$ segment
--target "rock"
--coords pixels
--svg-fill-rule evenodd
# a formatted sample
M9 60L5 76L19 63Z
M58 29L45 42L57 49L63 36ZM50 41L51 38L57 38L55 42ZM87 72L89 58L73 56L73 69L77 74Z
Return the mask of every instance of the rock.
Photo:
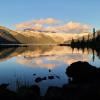
M52 80L53 78L54 80L54 76L48 76L48 79Z
M38 83L42 81L42 78L39 77L35 79L35 82Z
M68 67L66 71L66 73L70 79L71 77L73 81L80 81L80 82L93 80L99 77L100 79L100 69L95 67L95 66L90 65L88 62L84 62L78 61L80 62L76 62L72 64L69 66Z

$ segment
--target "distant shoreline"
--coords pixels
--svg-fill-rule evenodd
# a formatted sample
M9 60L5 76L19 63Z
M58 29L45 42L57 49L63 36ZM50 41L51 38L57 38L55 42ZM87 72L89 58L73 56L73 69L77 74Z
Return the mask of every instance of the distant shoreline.
M60 44L0 44L0 45L4 46L2 45L56 45L56 46Z
M0 44L0 47L3 48L18 47L22 47L35 46L61 46L57 44Z

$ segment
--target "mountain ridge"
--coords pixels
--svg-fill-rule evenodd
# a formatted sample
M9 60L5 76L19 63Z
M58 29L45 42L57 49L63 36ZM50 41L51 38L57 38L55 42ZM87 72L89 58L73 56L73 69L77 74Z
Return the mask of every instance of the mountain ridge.
M45 32L26 31L24 32L24 31L13 31L13 30L11 30L11 29L7 28L6 27L0 26L0 37L4 38L2 39L3 42L0 41L0 43L3 43L3 42L7 44L8 43L14 44L14 43L17 44L17 43L21 43L21 44L59 44L59 43L64 43L65 41L68 41L72 39L72 37L78 38L77 37L83 37L80 35L79 34L67 34L67 33L48 33L49 32L45 33ZM85 34L84 32L84 35L87 35L88 33ZM3 41L3 39L5 40ZM1 38L0 39L1 39ZM5 42L4 42L5 41Z

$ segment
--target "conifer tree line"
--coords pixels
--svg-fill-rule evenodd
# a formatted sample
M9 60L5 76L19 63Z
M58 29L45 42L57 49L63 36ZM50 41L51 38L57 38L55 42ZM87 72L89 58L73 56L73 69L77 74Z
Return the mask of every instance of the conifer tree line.
M71 43L71 47L80 48L89 48L93 49L91 48L95 49L100 48L100 30L96 31L94 27L93 30L92 34L88 34L88 36L86 37L83 36L82 39L78 39L76 40L72 38Z

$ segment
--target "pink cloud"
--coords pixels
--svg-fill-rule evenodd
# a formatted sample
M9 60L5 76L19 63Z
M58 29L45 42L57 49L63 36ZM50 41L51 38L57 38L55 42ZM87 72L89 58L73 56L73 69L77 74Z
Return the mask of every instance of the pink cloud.
M26 22L25 22L18 24L16 24L16 28L19 29L31 28L35 30L35 31L39 31L54 32L58 32L73 33L78 33L85 32L89 32L91 28L91 26L87 24L82 24L78 22L75 22L71 21L64 24L60 24L61 21L58 20L53 18L48 18L44 19L34 20ZM59 22L59 26L58 24Z

